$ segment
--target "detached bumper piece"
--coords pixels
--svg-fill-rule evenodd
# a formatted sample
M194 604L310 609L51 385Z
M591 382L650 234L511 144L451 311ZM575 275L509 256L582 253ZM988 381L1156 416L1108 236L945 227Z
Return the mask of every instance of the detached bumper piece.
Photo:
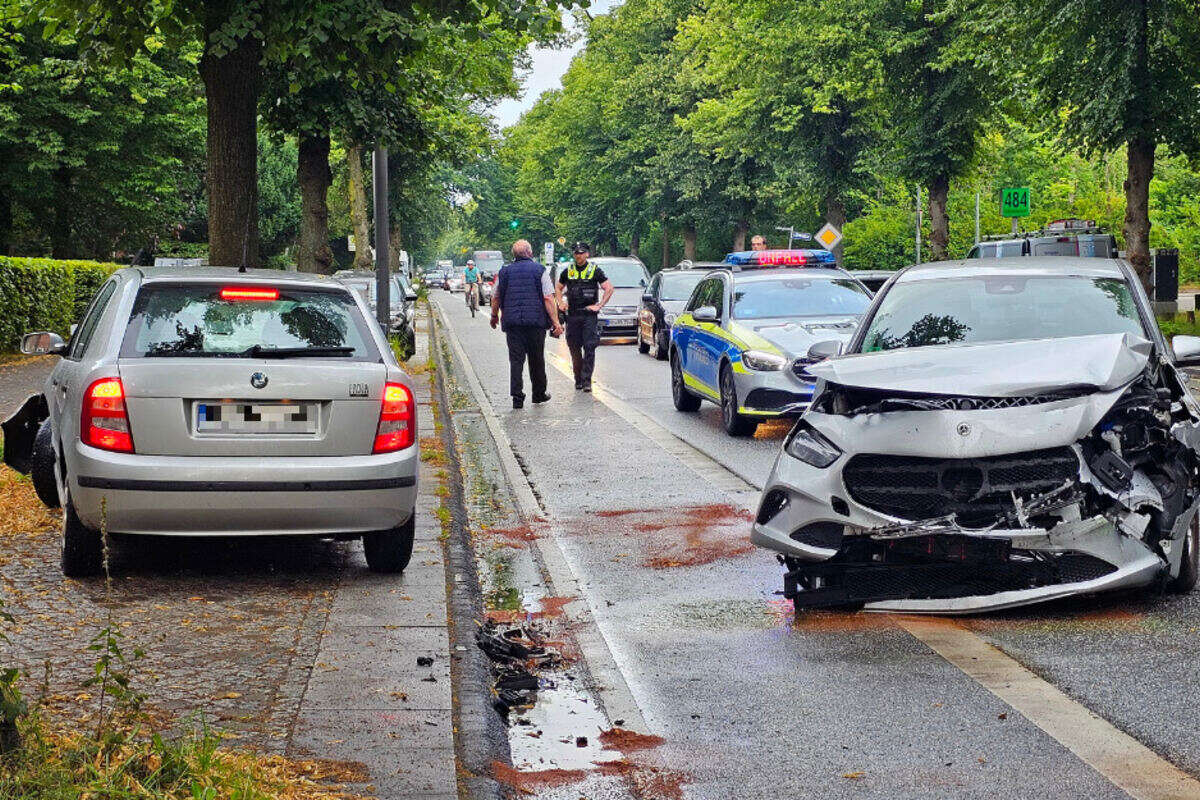
M1054 553L1015 549L1008 540L952 535L940 535L890 541L852 540L829 561L808 562L785 558L784 594L798 609L857 605L885 601L923 599L944 599L992 594L1094 580L1117 571L1117 567L1091 555L1076 552Z

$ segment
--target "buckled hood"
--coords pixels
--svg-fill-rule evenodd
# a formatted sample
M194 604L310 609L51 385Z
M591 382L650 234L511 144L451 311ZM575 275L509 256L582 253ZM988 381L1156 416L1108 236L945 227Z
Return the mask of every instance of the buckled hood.
M807 368L815 376L843 386L919 394L966 395L980 397L1006 397L1027 396L1068 389L1086 389L1107 393L1129 384L1145 369L1153 347L1149 341L1129 334L1104 334L1087 336L992 343L907 348L843 356Z

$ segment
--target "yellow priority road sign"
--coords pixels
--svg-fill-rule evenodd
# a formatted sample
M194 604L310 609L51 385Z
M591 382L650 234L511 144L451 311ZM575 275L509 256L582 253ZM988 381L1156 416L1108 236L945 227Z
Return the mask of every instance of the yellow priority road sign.
M840 231L832 225L827 222L814 236L815 240L827 250L832 251L841 241L843 237Z

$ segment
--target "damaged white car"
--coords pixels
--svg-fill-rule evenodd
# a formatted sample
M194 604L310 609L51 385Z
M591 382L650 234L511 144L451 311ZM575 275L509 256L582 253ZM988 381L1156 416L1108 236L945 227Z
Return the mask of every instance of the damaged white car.
M799 607L838 606L926 613L963 613L1012 607L1068 596L1135 587L1191 591L1200 570L1200 407L1189 393L1179 365L1200 363L1200 337L1175 337L1171 351L1158 329L1145 294L1127 264L1116 260L1023 258L931 264L908 268L878 297L843 354L808 369L820 379L811 406L786 439L764 490L752 536L754 543L777 552L785 568L785 594ZM813 351L828 355L836 346L815 345Z

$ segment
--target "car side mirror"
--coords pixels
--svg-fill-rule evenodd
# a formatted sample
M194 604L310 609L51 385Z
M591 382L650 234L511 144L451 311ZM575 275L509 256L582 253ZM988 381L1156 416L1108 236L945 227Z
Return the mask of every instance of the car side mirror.
M698 322L716 323L720 320L715 307L711 306L701 306L692 313L693 319Z
M812 361L820 361L840 355L842 351L842 342L838 340L824 340L813 344L808 350L807 357Z
M1171 346L1175 356L1176 363L1181 366L1200 366L1200 336L1178 335L1171 338Z
M22 354L33 355L61 354L66 351L66 343L57 333L44 331L25 334L21 340L21 349Z

